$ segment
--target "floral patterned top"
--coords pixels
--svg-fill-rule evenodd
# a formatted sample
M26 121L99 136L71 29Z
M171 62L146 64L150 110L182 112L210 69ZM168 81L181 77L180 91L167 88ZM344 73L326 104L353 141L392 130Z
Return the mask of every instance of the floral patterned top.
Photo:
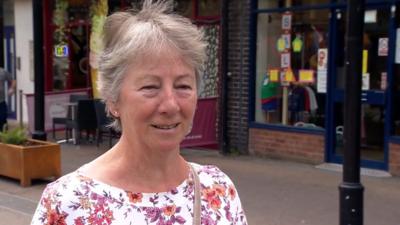
M155 193L132 193L87 177L80 173L80 169L64 176L46 187L32 220L31 225L81 225L85 224L100 225L116 224L127 225L147 224L156 225L193 224L194 184L192 175L177 187L167 192ZM224 224L247 225L246 218L238 195L234 185L227 175L214 166L207 166L191 163L199 176L201 188L201 225Z

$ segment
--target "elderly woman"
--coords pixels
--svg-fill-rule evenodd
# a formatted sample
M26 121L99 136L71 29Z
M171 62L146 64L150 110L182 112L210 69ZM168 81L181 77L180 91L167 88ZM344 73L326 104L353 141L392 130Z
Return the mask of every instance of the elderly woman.
M201 68L205 58L205 43L201 32L187 19L172 13L170 2L160 1L155 3L146 0L141 11L117 12L108 17L104 29L104 50L100 58L99 90L103 99L106 103L108 113L114 118L113 127L122 131L121 137L117 144L100 157L52 183L46 187L31 224L205 224L248 224L233 182L215 166L204 166L186 161L180 154L180 143L190 131L197 100L197 90Z

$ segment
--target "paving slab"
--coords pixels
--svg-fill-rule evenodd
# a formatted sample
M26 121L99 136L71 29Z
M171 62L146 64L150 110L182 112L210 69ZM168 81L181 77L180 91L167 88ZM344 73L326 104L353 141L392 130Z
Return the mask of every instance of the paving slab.
M182 155L190 161L199 163L216 165L229 175L236 185L248 218L249 224L254 225L339 225L338 186L341 181L341 172L319 169L312 165L280 160L276 160L251 156L222 156L216 151L192 149L182 149ZM362 176L362 182L365 187L364 200L364 225L400 225L400 177L382 177ZM0 176L0 225L11 225L28 224L34 212L35 207L45 186L50 180L35 180L31 187L21 188L18 181ZM84 143L80 145L62 144L62 173L65 174L70 172L100 155L107 150L106 144L98 148L92 143Z

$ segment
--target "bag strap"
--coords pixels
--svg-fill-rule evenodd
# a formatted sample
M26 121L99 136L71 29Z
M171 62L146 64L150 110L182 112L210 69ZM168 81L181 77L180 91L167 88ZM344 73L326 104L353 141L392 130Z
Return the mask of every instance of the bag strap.
M200 184L199 177L196 171L193 166L189 163L194 181L194 212L193 225L201 225L201 201Z

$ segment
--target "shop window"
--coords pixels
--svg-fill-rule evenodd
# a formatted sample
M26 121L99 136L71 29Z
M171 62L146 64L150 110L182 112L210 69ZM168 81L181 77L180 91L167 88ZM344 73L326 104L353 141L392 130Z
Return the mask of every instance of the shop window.
M90 1L86 0L56 0L54 4L53 13L53 28L54 32L53 39L53 90L64 90L80 88L85 88L89 86L89 70L88 59L89 37L89 31L90 27L89 18Z
M198 0L198 16L203 17L212 17L219 16L221 8L221 1L219 0Z
M294 0L290 1L289 0L289 5L290 3L291 2L291 6L302 6L307 5L324 4L329 3L332 1L330 0Z
M332 1L330 0L258 0L258 6L260 9L265 8L273 8L284 7L303 6L308 6L313 5L330 3Z
M392 92L393 90L391 106L392 104L392 116L391 121L392 121L391 125L392 125L391 129L392 133L391 134L399 137L400 135L400 82L400 59L398 58L398 54L399 48L398 43L396 43L396 47L395 60L393 71L393 75ZM396 22L398 27L396 28L397 32L400 30L400 16L398 13L396 16ZM399 7L399 5L396 6Z
M194 18L193 9L193 0L174 0L174 5L175 11L181 15L186 17L189 18Z
M396 136L400 136L400 103L399 105L400 99L400 66L399 64L395 64L393 81L393 99L392 103L393 109L392 113L393 127L393 134Z
M274 124L279 124L306 127L318 129L323 128L325 115L325 102L327 74L327 69L329 10L311 10L302 12L259 14L258 21L257 46L255 118L256 122Z

